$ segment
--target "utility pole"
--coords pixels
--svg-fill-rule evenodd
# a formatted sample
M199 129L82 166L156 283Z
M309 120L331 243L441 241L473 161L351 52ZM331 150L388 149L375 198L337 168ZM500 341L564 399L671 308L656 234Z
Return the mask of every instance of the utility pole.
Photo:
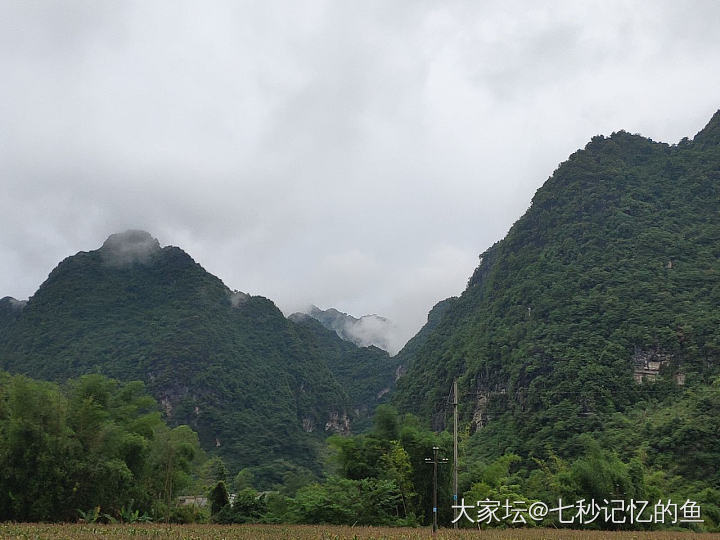
M447 457L439 459L438 456L439 447L433 446L433 458L425 458L425 462L429 464L433 464L433 534L434 536L438 529L437 514L437 468L438 464L446 464L448 461Z
M453 493L454 506L457 506L458 502L458 388L457 379L454 379L453 384L453 415L454 419L453 430ZM453 508L453 517L454 519L453 528L457 530L458 526L457 512L458 508Z

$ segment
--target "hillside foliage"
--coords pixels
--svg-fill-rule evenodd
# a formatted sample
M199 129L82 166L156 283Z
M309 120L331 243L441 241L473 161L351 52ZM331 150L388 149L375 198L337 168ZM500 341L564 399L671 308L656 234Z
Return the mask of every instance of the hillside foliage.
M74 521L83 516L104 514L110 519L120 519L134 511L161 519L168 516L177 496L190 485L195 462L202 457L197 436L188 426L168 427L162 419L156 402L148 395L140 382L121 383L98 375L88 375L66 382L63 386L0 372L0 521Z
M684 389L673 381L681 379L686 388L707 384L717 374L720 355L720 211L720 144L710 144L704 132L714 132L720 113L696 139L671 146L619 131L609 138L597 137L560 166L533 198L532 206L503 239L485 252L464 293L449 306L420 344L399 354L409 373L401 379L393 401L402 409L428 417L443 412L452 380L458 377L463 397L461 411L474 430L504 430L506 440L492 439L503 447L487 448L489 455L505 450L542 456L548 446L563 454L573 454L577 435L598 429L612 413L628 411L640 403L657 402L680 395ZM648 357L663 363L651 384L637 384L633 377L637 360Z
M187 424L198 433L203 449L220 456L234 468L252 467L270 485L298 465L320 474L319 455L326 435L351 429L352 421L369 417L378 393L392 383L375 376L371 382L352 376L353 370L367 362L376 368L390 362L387 353L374 348L358 348L321 327L312 331L285 318L269 299L232 291L177 247L162 247L148 234L137 230L111 236L99 250L78 253L62 261L24 306L9 298L0 300L0 369L58 382L93 372L122 380L142 380L162 406L165 417L171 425Z
M562 462L568 467L586 454L588 437L626 468L633 462L669 479L665 494L682 487L690 496L720 487L716 382L720 367L720 184L720 111L695 138L672 146L620 131L607 138L599 136L564 162L537 192L527 213L513 225L506 237L485 251L463 294L445 305L439 320L432 321L398 356L408 373L400 379L392 401L403 411L415 413L438 430L449 425L449 393L454 378L460 382L460 414L466 431L466 451L477 461L491 462L513 454L528 471L542 471L539 463Z

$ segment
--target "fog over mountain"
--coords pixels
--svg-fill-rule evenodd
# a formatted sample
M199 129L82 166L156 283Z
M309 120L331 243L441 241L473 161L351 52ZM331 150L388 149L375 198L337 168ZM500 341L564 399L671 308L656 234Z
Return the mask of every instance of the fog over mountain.
M302 313L291 314L291 318L300 318L305 315L314 318L327 328L336 332L338 336L359 346L364 347L373 345L386 351L393 355L401 349L405 342L401 330L391 321L377 314L364 315L358 318L331 308L323 310L313 305Z

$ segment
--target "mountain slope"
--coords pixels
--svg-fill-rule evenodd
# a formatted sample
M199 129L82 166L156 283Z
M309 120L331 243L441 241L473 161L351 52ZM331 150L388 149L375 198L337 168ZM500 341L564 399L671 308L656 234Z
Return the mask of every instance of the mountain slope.
M0 368L41 378L61 380L94 371L123 380L142 379L163 406L171 423L186 423L198 431L203 446L222 455L233 467L258 466L285 459L318 470L317 450L323 433L347 430L350 399L329 369L323 346L308 347L306 330L286 319L272 302L264 298L231 291L178 247L163 247L146 232L130 231L110 237L99 250L79 253L62 261L23 307L9 299L0 300Z
M20 316L24 307L26 302L17 300L11 297L5 297L0 300L0 339L2 339L5 334L14 323Z
M319 355L326 359L328 367L337 381L348 394L354 418L365 421L355 421L353 425L355 432L367 426L375 406L388 400L389 394L394 387L398 366L397 360L389 356L387 352L375 346L359 347L345 340L339 339L335 332L328 329L310 315L297 313L290 316L291 320L297 324L303 336L303 343L316 350Z
M443 410L453 377L459 377L462 396L461 414L477 433L475 443L486 455L514 451L526 454L543 454L548 447L565 454L574 452L580 432L601 430L609 416L649 400L671 399L686 389L704 385L717 375L720 356L720 155L720 111L694 140L671 146L620 131L607 138L598 136L563 163L537 192L527 213L513 225L505 238L487 250L462 295L450 304L432 330L424 329L420 347L412 340L399 355L408 372L399 382L394 402L402 408L428 417Z

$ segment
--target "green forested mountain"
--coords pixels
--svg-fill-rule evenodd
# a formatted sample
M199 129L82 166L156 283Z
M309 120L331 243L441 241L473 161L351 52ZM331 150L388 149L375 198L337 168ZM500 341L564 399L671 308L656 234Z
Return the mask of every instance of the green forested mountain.
M203 447L221 455L234 468L274 464L268 469L280 476L290 462L318 471L317 451L325 434L348 431L353 415L350 405L363 401L356 393L357 385L346 384L340 372L337 379L328 366L341 367L343 354L355 355L352 362L368 359L377 364L387 360L386 353L359 350L323 328L313 333L285 318L269 299L232 291L177 247L162 247L147 232L131 231L111 236L99 250L78 253L62 261L25 305L7 297L0 301L0 369L58 381L95 372L123 380L144 380L172 424L187 424L198 432Z
M296 313L290 316L291 320L297 324L303 336L303 342L313 349L327 361L329 367L338 383L348 392L353 415L357 419L354 424L356 432L367 426L375 406L388 400L397 376L398 362L385 351L373 346L359 347L348 341L337 338L336 334L310 315Z
M399 354L397 359L401 373L406 369L407 359L410 358L425 345L426 341L432 336L436 328L449 308L457 301L457 297L450 297L439 302L431 309L428 315L426 324L420 329L418 333L407 342Z
M511 452L528 459L580 455L588 432L627 459L640 452L645 463L711 485L720 485L720 458L717 389L712 385L720 370L720 111L696 137L672 146L620 131L607 138L599 136L570 156L535 194L530 209L512 227L505 238L485 251L462 296L453 300L397 357L408 373L399 380L394 402L400 409L442 421L453 378L459 378L462 417L471 435L466 451L486 460Z
M485 251L463 294L435 305L424 327L395 358L374 347L358 348L308 316L286 319L270 300L230 290L177 247L162 247L149 234L136 231L111 236L99 250L79 253L63 261L26 303L6 297L0 300L0 369L58 382L93 372L125 381L143 379L172 425L187 424L198 433L203 447L223 457L236 475L237 503L227 505L223 462L210 460L205 475L214 482L213 520L237 521L429 524L432 496L426 459L437 445L443 457L451 455L452 441L448 433L432 433L447 426L452 379L459 379L461 413L459 495L469 501L676 500L691 498L702 505L704 524L682 525L720 531L720 245L720 110L696 137L671 146L621 131L607 138L598 136L560 165L504 239ZM124 501L170 498L156 482L159 462L154 457L169 432L135 382L126 386L96 375L59 386L0 373L0 462L6 464L0 503L16 507L4 516L23 519L66 519L49 511L70 496L88 506L101 499L122 512ZM66 487L83 477L125 481L122 492L107 490L67 493ZM438 511L442 524L451 520L450 468L441 468ZM27 515L17 496L39 500L41 512ZM324 437L367 426L374 409L373 429L353 437ZM189 445L192 431L179 427L182 436L172 444ZM273 484L280 489L263 499L255 490ZM67 455L74 459L68 467L49 466ZM47 494L31 486L65 486ZM312 481L320 471L325 457L325 482ZM95 437L94 424L114 438ZM555 517L545 526L568 526ZM31 482L36 469L46 483ZM35 444L33 452L24 452L26 441ZM590 527L614 527L619 524L596 523ZM61 405L43 409L43 401Z

